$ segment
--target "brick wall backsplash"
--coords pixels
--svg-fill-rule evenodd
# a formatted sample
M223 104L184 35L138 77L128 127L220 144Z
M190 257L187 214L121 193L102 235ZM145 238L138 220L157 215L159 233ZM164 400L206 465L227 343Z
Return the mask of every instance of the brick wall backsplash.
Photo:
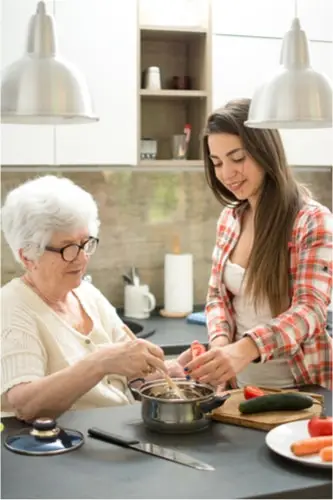
M211 256L215 238L216 222L221 209L207 186L203 172L149 172L128 170L66 173L65 175L92 193L99 205L101 224L99 249L91 259L88 271L91 275L94 283L116 307L123 305L123 288L122 273L133 265L138 268L142 282L148 283L159 305L163 305L163 277L164 255L172 250L174 236L179 236L182 251L192 253L194 257L194 300L196 304L204 303L211 262ZM332 177L331 172L322 171L296 172L298 179L311 189L315 198L332 210ZM8 247L2 237L1 268L2 285L20 273L20 268L15 262ZM44 174L7 172L2 174L2 201L9 190L28 179Z

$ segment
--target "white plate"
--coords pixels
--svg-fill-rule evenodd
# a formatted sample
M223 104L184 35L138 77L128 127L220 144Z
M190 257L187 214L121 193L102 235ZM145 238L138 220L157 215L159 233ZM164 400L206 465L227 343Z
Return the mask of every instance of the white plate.
M305 420L296 421L280 425L269 431L266 436L266 443L268 447L276 453L282 456L293 460L300 463L322 468L332 468L332 462L322 462L319 455L315 455L303 457L298 457L293 454L290 449L291 444L296 441L309 438L310 437L307 428L309 419Z

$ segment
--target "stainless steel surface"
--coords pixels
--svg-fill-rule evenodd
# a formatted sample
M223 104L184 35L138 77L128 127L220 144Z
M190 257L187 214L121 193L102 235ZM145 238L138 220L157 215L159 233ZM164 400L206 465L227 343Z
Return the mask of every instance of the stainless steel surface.
M130 447L140 451L157 456L157 457L171 461L200 470L215 471L214 467L213 467L208 464L196 460L192 457L183 453L176 451L172 449L162 447L158 445L150 443L142 443Z
M143 421L146 427L155 432L175 434L183 434L201 431L207 428L211 423L208 413L212 410L222 405L228 396L219 397L215 395L215 390L210 386L206 384L200 384L182 379L173 379L185 393L187 398L186 400L180 400L171 393L165 380L160 379L149 383L143 384L140 389L135 389L130 386L136 398L140 398L142 405L141 412Z
M157 155L157 140L150 138L142 138L140 142L140 157L142 160L147 159L152 160L156 159Z
M88 430L88 435L93 438L98 439L113 444L124 447L129 448L148 454L189 467L194 468L199 470L214 471L215 468L206 463L199 461L188 455L173 449L163 447L156 444L141 442L135 439L127 439L96 428L92 428Z
M24 455L43 456L60 454L69 452L77 449L84 444L84 437L82 433L78 431L70 429L58 427L55 420L46 418L36 419L32 424L32 428L25 428L16 433L12 433L7 436L4 441L4 446L12 452Z
M144 87L145 89L154 90L160 90L161 88L161 80L160 69L157 67L153 66L148 68L147 68L144 75Z
M2 79L1 90L1 119L3 123L36 124L79 124L90 123L98 120L93 111L93 104L87 84L82 74L69 63L62 59L57 52L57 44L54 19L46 13L45 2L41 1L37 5L36 13L30 20L26 53L21 59L15 62L5 69Z
M278 71L255 91L250 108L248 119L245 123L246 126L255 128L286 129L327 128L332 127L332 84L327 77L311 68L307 38L305 32L301 29L298 17L293 20L291 28L286 34L283 40L280 65Z

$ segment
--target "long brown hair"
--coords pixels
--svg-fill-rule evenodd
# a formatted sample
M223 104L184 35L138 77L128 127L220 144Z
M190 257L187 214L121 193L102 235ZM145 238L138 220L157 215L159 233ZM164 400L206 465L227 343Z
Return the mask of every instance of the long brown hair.
M246 272L246 279L245 292L253 298L255 308L267 299L273 316L276 316L288 308L289 284L289 257L288 244L291 238L292 229L296 216L304 202L305 196L309 194L307 190L296 181L287 162L280 135L277 130L248 128L243 124L247 120L250 103L250 99L241 99L228 102L223 108L219 109L209 116L204 133L203 142L203 148L206 179L216 198L223 204L229 206L239 206L247 204L247 200L239 201L216 177L213 163L211 159L208 144L208 135L223 133L235 135L239 137L246 152L263 170L265 174L256 209L254 223L254 241Z

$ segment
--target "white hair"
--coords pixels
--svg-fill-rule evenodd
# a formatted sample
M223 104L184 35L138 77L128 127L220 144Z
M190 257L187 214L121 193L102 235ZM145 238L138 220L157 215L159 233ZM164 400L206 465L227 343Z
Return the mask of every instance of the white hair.
M52 234L57 231L69 232L86 228L91 236L97 237L100 223L98 216L98 210L96 202L90 194L67 178L48 175L25 182L9 192L2 208L2 229L6 240L17 262L22 262L18 250L23 249L25 256L35 261L44 251L46 246L52 238Z

